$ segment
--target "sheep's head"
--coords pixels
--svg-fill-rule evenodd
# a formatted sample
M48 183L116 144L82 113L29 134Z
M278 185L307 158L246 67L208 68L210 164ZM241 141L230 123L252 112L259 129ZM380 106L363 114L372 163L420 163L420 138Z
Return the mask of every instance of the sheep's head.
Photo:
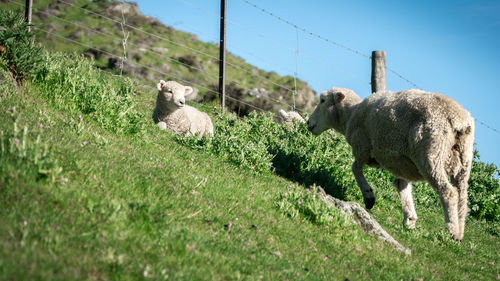
M166 81L160 80L157 85L158 91L158 96L161 100L165 102L166 106L171 110L175 110L175 109L184 107L185 103L185 97L193 92L192 88L188 86L184 86L174 81Z
M343 133L344 124L340 123L345 121L341 117L344 113L344 109L360 102L362 100L351 90L343 88L332 87L332 90L320 92L320 102L311 115L307 122L308 128L314 135L319 135L324 131L333 128Z
M281 118L281 121L285 121L288 117L288 113L285 110L281 109L280 109L278 113L279 118Z

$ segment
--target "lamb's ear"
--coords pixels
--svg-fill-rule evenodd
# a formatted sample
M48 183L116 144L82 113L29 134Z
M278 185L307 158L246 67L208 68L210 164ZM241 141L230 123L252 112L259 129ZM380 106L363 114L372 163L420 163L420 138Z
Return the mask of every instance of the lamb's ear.
M192 92L193 94L193 88L189 86L185 86L185 91L184 96L187 96L191 94Z
M344 94L339 92L340 93L336 93L335 95L335 99L337 102L341 102L345 97L345 96Z
M167 83L163 80L160 80L158 84L157 83L157 88L160 92L161 91L163 90L163 86Z

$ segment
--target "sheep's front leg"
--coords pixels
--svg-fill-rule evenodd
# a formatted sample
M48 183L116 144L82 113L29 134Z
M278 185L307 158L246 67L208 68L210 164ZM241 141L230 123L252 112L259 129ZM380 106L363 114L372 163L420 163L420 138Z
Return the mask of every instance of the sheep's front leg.
M357 160L355 160L352 166L352 170L356 180L357 184L360 188L362 193L366 209L371 209L373 206L375 202L375 195L372 188L371 187L368 183L363 173L363 168L364 164L362 164Z
M393 184L398 190L400 198L402 204L402 208L404 216L403 223L410 229L414 229L416 224L417 216L414 205L412 194L412 187L411 183L403 179L396 178L393 183Z
M165 122L161 121L157 123L157 126L162 130L166 130L167 128L167 126Z

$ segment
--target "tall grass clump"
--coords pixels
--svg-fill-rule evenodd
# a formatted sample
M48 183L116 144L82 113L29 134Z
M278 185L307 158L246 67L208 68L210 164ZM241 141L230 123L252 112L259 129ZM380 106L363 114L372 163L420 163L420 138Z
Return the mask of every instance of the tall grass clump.
M33 77L33 81L41 94L61 109L69 110L86 114L96 121L104 128L115 132L136 133L140 131L145 121L145 115L135 110L136 103L133 99L134 89L132 81L128 78L116 77L97 69L93 62L75 54L53 53L44 52L42 63L42 70Z
M10 72L12 76L18 83L23 81L33 74L39 71L42 48L32 40L33 33L28 32L28 26L22 14L7 10L2 9L0 12L0 67L4 70Z
M136 133L141 130L145 120L144 115L135 110L136 103L133 99L134 89L132 81L128 78L116 77L108 73L103 72L96 68L94 62L74 54L51 53L33 44L32 33L28 32L28 25L24 23L22 15L9 11L2 11L0 13L0 65L4 71L9 71L17 81L30 79L34 88L44 97L61 109L87 114L104 128L115 132Z
M40 130L33 129L29 130L27 125L21 126L18 123L18 114L15 107L7 109L12 121L12 125L5 131L0 129L0 154L1 158L0 169L10 166L4 164L10 160L20 165L26 165L29 169L21 169L26 173L33 173L37 179L48 178L54 181L57 176L62 172L62 168L58 163L57 159L51 153L50 148L47 142L42 140L42 135Z

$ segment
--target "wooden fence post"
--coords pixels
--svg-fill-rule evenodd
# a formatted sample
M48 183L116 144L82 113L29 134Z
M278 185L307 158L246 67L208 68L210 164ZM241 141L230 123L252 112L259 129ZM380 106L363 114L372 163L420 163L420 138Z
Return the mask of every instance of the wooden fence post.
M32 10L33 0L26 0L25 9L25 19L28 25L29 24L30 26L32 19ZM28 31L31 32L31 28L32 27L28 26Z
M221 101L222 113L224 113L225 109L225 50L226 24L225 20L226 16L226 0L221 0L220 28L220 32L219 55L220 55L219 62L219 93Z
M380 91L386 90L386 51L373 51L371 56L372 60L371 84L372 93Z

